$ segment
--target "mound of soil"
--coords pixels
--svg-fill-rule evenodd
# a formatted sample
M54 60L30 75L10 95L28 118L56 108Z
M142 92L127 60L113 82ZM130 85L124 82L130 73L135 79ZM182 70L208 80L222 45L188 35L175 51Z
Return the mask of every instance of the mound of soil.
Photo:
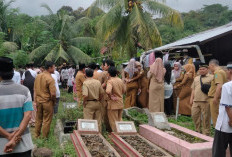
M82 138L90 153L93 157L116 157L114 153L105 145L104 144L102 139L97 135L81 135Z
M123 139L128 143L136 150L142 155L145 157L160 157L165 156L165 154L159 150L155 148L150 145L145 141L143 139L136 135L132 136L119 136Z

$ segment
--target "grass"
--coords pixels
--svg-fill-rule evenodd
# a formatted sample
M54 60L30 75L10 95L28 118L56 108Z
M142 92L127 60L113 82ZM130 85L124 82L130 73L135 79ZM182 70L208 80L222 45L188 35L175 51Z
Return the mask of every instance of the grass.
M47 140L43 139L36 139L34 135L34 128L31 128L31 130L33 142L38 148L45 147L51 149L54 157L62 157L66 155L67 156L72 157L76 157L76 154L75 149L72 143L71 142L67 142L62 149L57 138L54 134L54 130L56 123L57 119L60 118L61 114L62 116L64 112L63 106L63 102L74 102L73 97L73 95L68 93L63 90L61 90L61 96L59 106L59 110L57 114L58 115L54 117L51 124L49 137L48 138Z
M75 149L71 141L66 143L61 149L61 147L58 140L54 134L54 129L58 118L61 119L64 117L76 117L80 118L83 116L82 109L81 110L75 109L68 111L64 111L63 104L65 102L75 102L73 99L73 95L66 92L67 91L61 90L61 95L59 107L59 112L58 110L57 116L54 117L52 121L50 132L49 136L47 140L41 139L35 139L34 136L34 128L31 128L31 131L34 144L39 148L44 147L51 149L54 157L62 157L66 156L71 157L76 157L76 154ZM168 120L170 122L195 131L194 124L191 117L183 116L179 116L177 122L174 117L169 117ZM109 137L109 133L105 131L105 129L104 128L102 134L106 139L106 140L112 144L112 142ZM212 127L210 136L214 136L214 130ZM135 115L137 116L141 119L145 121L145 118L142 116L141 118L139 115ZM124 117L123 118L124 121L130 121L130 120ZM139 129L137 125L136 126L137 131Z
M176 122L175 117L169 117L168 120L170 123L173 123L189 129L195 131L196 131L195 128L192 118L187 116L179 116ZM215 130L211 125L210 136L213 137L214 137L214 134Z

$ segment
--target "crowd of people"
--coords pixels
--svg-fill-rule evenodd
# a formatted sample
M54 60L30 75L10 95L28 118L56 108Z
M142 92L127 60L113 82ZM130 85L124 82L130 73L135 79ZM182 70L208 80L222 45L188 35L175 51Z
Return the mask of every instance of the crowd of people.
M109 132L116 131L116 121L122 121L122 117L123 109L136 106L142 108L148 108L150 112L165 112L168 116L174 114L177 108L179 114L192 117L197 132L207 135L210 135L211 119L216 130L213 148L213 155L224 154L228 144L231 144L232 138L230 133L232 133L232 103L232 64L227 64L227 70L220 68L218 60L212 59L208 64L202 63L198 65L193 64L191 59L183 61L177 61L172 64L168 61L164 61L162 57L156 56L153 62L148 69L142 62L133 57L123 68L120 73L112 60L108 59L102 61L102 65L93 62L87 65L83 64L76 66L64 64L56 68L54 63L47 61L44 66L38 68L34 68L33 64L28 64L24 71L21 67L17 70L14 68L12 60L6 57L0 57L0 113L1 117L0 122L0 154L6 156L12 154L22 156L29 156L33 146L30 133L27 125L35 126L35 138L48 138L52 119L58 110L60 94L60 88L63 88L70 93L73 92L73 97L77 102L79 107L83 106L83 111L84 119L94 119L98 121L98 127L101 132L103 124Z

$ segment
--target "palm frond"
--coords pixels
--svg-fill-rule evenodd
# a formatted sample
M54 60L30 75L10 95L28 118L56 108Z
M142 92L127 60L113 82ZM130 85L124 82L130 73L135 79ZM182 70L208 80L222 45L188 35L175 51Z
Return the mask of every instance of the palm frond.
M83 13L85 13L87 17L92 18L97 17L95 16L99 16L105 13L104 12L104 11L98 7L97 7L95 3L94 3Z
M45 58L44 60L49 61L54 61L52 62L57 63L58 60L61 59L65 60L67 63L70 59L69 55L65 52L61 44L60 44L58 45L56 46L58 47L54 47L48 54Z
M80 47L84 45L87 45L91 47L96 49L100 49L101 45L101 44L96 38L90 37L79 37L71 39L71 45L75 46L76 47Z
M109 39L117 30L120 25L123 15L122 16L124 7L119 3L113 7L110 11L101 18L96 27L97 27L97 35L101 40L105 41Z
M38 61L43 62L44 59L51 50L55 47L56 47L56 43L51 43L47 44L44 44L35 49L31 52L29 56L31 62L32 61Z
M45 3L44 3L40 5L42 6L41 7L45 8L49 13L50 15L54 14L50 7Z
M136 44L140 43L144 48L152 48L157 44L161 45L161 37L157 28L154 22L151 17L147 14L142 12L142 10L136 5L135 5L129 17L129 25L128 27L130 28L128 32L130 34L126 36L130 36L134 35L134 43Z
M68 50L67 51L67 52L71 58L72 58L75 63L75 64L84 63L89 63L91 61L91 57L86 54L78 48L74 46L70 46Z
M87 17L82 17L84 18L81 18L75 22L72 26L72 28L74 32L77 36L93 36L95 35L94 31L94 27L92 25L92 21L91 19Z
M179 12L167 6L163 3L159 2L155 0L146 0L145 3L144 3L147 9L154 14L156 14L163 17L166 17L172 25L180 27L183 27L183 22L181 16Z
M101 8L108 9L112 8L113 7L119 2L123 2L124 4L124 0L97 0L94 2L94 6L97 6Z
M12 42L6 42L8 41L2 43L2 47L8 52L13 52L18 49L18 47L16 43Z

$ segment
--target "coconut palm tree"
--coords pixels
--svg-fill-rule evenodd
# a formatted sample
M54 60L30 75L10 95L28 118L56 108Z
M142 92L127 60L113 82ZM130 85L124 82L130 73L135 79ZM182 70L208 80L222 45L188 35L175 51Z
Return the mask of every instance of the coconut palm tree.
M156 0L97 0L91 5L94 7L99 7L109 11L100 19L97 25L97 36L108 45L113 45L113 49L119 50L120 49L130 55L130 57L134 56L137 52L137 48L142 48L145 50L158 46L162 46L162 40L159 32L153 18L156 16L158 17L162 17L169 21L173 26L183 27L183 23L180 14L175 10L167 6L163 3Z
M7 33L8 28L7 27L7 22L6 18L8 11L8 9L11 4L12 3L16 1L14 0L10 0L10 1L6 3L4 0L0 0L0 31L5 32L3 33Z
M82 44L88 44L92 46L97 46L98 44L94 38L90 37L76 37L77 32L75 31L77 26L74 22L74 17L68 15L64 12L61 11L56 14L53 14L52 10L45 4L41 5L49 11L50 15L49 19L47 22L47 26L49 27L49 31L51 31L54 39L50 42L42 45L37 48L31 52L30 57L30 59L36 63L40 63L40 64L45 61L52 61L56 63L60 63L64 61L77 64L81 62L89 62L91 58L91 57L86 54L82 51L81 51L79 46Z

